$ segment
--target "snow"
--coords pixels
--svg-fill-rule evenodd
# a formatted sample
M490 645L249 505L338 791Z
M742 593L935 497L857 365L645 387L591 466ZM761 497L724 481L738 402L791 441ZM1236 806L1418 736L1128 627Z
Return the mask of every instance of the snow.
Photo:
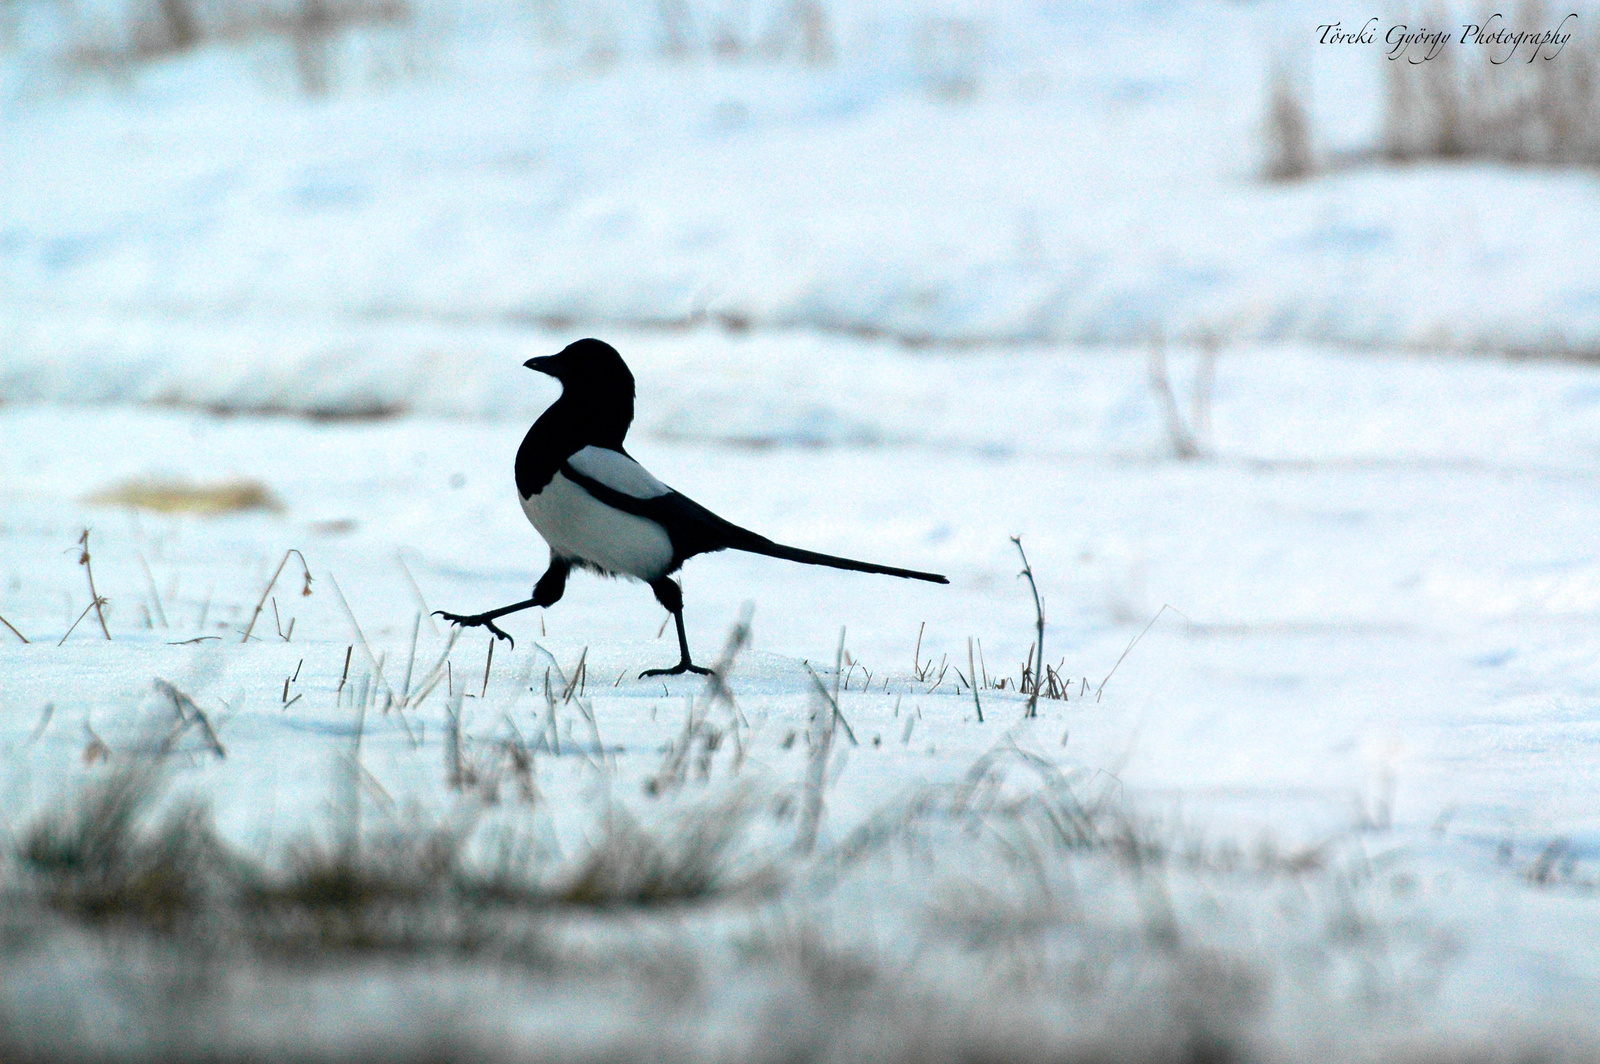
M960 427L904 409L871 443L846 436L752 445L736 433L687 438L660 411L695 401L654 380L714 390L727 425L756 424L775 396L666 368L784 346L782 336L638 338L641 425L629 448L650 470L710 507L784 542L949 573L948 589L725 554L696 559L684 573L691 647L708 662L748 602L756 636L730 681L749 724L741 773L721 766L694 793L711 800L735 784L782 791L803 777L811 700L806 660L828 677L841 626L856 667L840 705L859 740L832 768L819 839L834 847L921 787L958 784L992 750L1030 749L1176 833L1222 847L1323 848L1354 868L1382 860L1368 915L1395 950L1414 951L1421 1020L1386 1018L1382 1030L1480 1032L1475 1009L1530 1021L1592 1009L1600 984L1585 952L1562 947L1593 932L1585 883L1600 842L1590 720L1600 686L1592 633L1600 571L1592 546L1600 380L1593 368L1271 350L1223 355L1217 368L1211 458L1172 459L1141 351L932 357L881 344L789 337L861 368L861 395L897 395L877 382L951 375L994 401L966 403ZM223 836L257 854L324 831L356 722L350 694L372 674L341 593L399 694L414 624L420 624L412 690L445 647L406 576L430 609L477 610L524 597L545 557L514 502L509 472L521 424L440 417L334 423L142 409L23 405L0 414L6 564L0 614L35 642L0 645L7 806L20 824L103 769L82 763L89 729L116 750L139 747L166 718L151 679L169 679L209 712L229 756L219 761L193 740L176 784L210 797ZM672 810L643 796L702 681L634 678L676 656L647 588L575 574L565 599L543 615L511 616L485 685L485 633L465 633L449 656L468 740L545 735L538 777L563 854L581 853L598 817L592 758L603 748L607 794L652 824ZM446 700L442 691L404 714L369 709L362 719L361 764L422 823L461 801L442 787ZM912 649L966 670L967 637L979 638L988 672L1015 674L1034 634L1011 534L1022 533L1047 606L1046 651L1075 685L1029 722L1015 693L983 691L984 724L952 673L938 691L912 676ZM1179 924L1285 987L1308 975L1246 928L1269 918L1274 892L1171 871ZM257 476L287 509L204 520L84 508L81 499L112 481L158 473L202 481ZM1326 970L1262 1029L1281 1035L1354 1008ZM72 545L84 525L114 639L106 644L91 614L59 649L54 644L89 600ZM899 882L893 861L845 890L862 926L918 919L865 886ZM569 676L583 656L599 742L574 704L544 707L543 670ZM248 644L237 638L287 548L303 550L315 580L308 598L292 558ZM1560 838L1574 864L1567 879L1539 889L1525 879L1544 848ZM1053 411L1061 428L1048 445L1026 446L1028 422ZM1323 949L1320 926L1290 922L1300 949ZM170 628L148 626L152 580ZM838 416L897 415L882 399ZM1171 605L1118 665L1123 652L1163 605ZM350 682L338 693L346 648L354 645ZM1184 396L1190 367L1174 363L1175 388ZM529 397L547 385L517 367ZM1220 889L1226 916L1204 917Z
M239 44L151 65L114 90L15 90L1 117L0 370L9 394L61 395L87 365L105 398L145 396L158 376L200 391L214 357L259 378L388 346L402 322L420 334L403 345L450 349L493 322L576 322L589 329L715 319L743 325L870 333L943 344L1143 342L1153 334L1406 348L1593 352L1600 341L1600 306L1593 284L1600 186L1590 174L1462 165L1344 168L1312 181L1268 187L1257 180L1262 75L1278 49L1296 46L1306 9L1156 4L1112 18L1103 10L1017 7L971 23L995 42L972 61L980 89L964 103L932 95L915 62L884 48L919 31L886 23L831 66L631 60L597 70L520 32L463 29L439 42L429 72L379 91L352 92L309 104L249 74L268 59ZM1380 55L1345 56L1325 111L1330 153L1374 142ZM362 401L365 381L336 374L321 390L278 397L290 407ZM1304 65L1318 75L1336 61L1314 48ZM51 67L10 60L38 82Z
M1378 67L1292 44L1321 5L839 5L836 64L660 59L646 18L627 5L552 5L585 28L562 36L519 10L466 4L419 35L353 34L339 72L417 52L405 76L300 98L279 41L219 43L105 78L55 62L56 29L29 21L0 56L0 618L0 678L0 831L9 842L171 732L170 682L208 716L226 757L187 727L167 760L167 799L204 798L226 843L268 864L347 829L352 787L364 826L401 832L472 819L477 858L530 838L543 884L562 882L628 818L669 840L685 823L733 824L732 865L779 878L779 891L668 908L542 915L539 973L490 960L223 972L209 1022L224 1046L354 1044L458 1030L497 1052L759 1060L792 1044L857 1059L889 1042L986 1045L1017 1059L1213 1032L1263 1059L1391 1059L1446 1046L1538 1047L1580 1059L1596 1039L1600 776L1594 773L1600 600L1600 367L1493 357L1597 350L1595 176L1485 165L1348 166L1291 186L1258 183L1260 82L1279 47L1301 57L1329 155L1371 144ZM613 342L639 380L631 453L662 482L779 543L950 575L948 588L727 553L694 559L683 574L690 646L708 664L747 610L753 636L728 677L736 707L708 698L701 678L637 678L677 657L648 588L576 572L558 606L504 618L516 648L430 618L524 599L547 554L515 502L511 460L558 385L521 365L584 334ZM129 1025L155 1024L125 973L165 970L162 949L68 928L0 973L0 1013L112 1053ZM143 480L260 482L284 508L205 518L119 510L89 498ZM1015 689L970 692L967 664L1014 682L1035 635L1014 535L1021 535L1046 607L1045 657L1069 683L1029 721ZM1056 850L1032 814L1065 789L1127 830L1116 845ZM1180 460L1151 374L1156 349L1202 454ZM825 757L813 670L829 688L842 639L841 712L860 746L835 733ZM700 720L722 730L685 780L659 784ZM453 711L467 760L495 791L449 786ZM111 638L102 635L76 545L84 528ZM506 750L528 752L539 797L520 793ZM811 854L799 804L823 795ZM938 24L947 52L918 52Z

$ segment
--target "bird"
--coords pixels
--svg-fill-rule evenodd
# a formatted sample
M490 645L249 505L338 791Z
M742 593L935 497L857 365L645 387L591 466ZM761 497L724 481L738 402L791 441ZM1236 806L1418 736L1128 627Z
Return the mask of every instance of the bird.
M460 627L482 626L514 647L514 640L494 623L500 617L531 608L549 608L561 599L572 568L645 582L675 623L681 660L671 668L645 670L640 677L712 671L693 663L684 627L682 585L670 578L693 556L731 549L807 564L947 584L946 576L838 557L784 545L727 521L658 480L626 452L624 441L634 417L635 379L620 355L608 342L591 338L574 341L557 354L530 358L523 366L557 379L563 393L533 424L516 453L514 476L524 514L550 547L550 562L528 599L481 613L464 615L435 610L435 614Z

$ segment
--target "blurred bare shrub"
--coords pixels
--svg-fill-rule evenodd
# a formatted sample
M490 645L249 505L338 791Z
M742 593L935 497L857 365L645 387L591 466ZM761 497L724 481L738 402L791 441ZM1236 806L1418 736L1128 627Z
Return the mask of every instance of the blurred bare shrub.
M157 0L155 5L156 15L155 24L158 29L160 43L173 50L182 50L193 46L200 38L200 26L190 0Z
M661 55L678 61L700 56L721 62L737 62L755 58L774 62L794 58L806 65L825 65L833 61L836 51L832 21L822 0L789 0L761 5L710 0L654 0L654 37ZM560 8L560 0L543 0L544 9ZM562 24L571 24L571 19L559 19Z
M767 40L767 50L773 59L781 58L792 51L806 65L816 66L830 64L836 55L831 21L823 4L816 0L790 0L776 18Z
M987 48L986 35L982 24L971 18L926 18L917 29L914 40L915 60L920 75L931 96L947 102L965 101L976 95L982 80L982 68Z
M408 0L298 0L286 14L280 13L273 27L277 35L284 36L291 42L298 85L306 95L326 95L332 87L332 50L337 39L352 28L367 26L402 26L411 23L412 13Z
M246 0L129 0L95 11L79 10L63 54L69 66L124 75L137 64L179 54L211 41L283 40L289 43L298 86L306 94L323 94L331 89L332 49L346 36L362 30L389 30L409 28L415 19L409 0L281 0L254 4Z
M1314 163L1309 112L1303 88L1292 79L1283 65L1275 64L1270 80L1263 130L1265 149L1264 177L1269 181L1278 182L1296 180L1306 176L1312 171Z
M1470 16L1438 2L1400 6L1390 20L1397 25L1433 27L1472 25L1530 33L1558 29L1572 36L1561 48L1547 44L1532 52L1529 45L1463 43L1459 32L1425 61L1417 51L1392 58L1383 50L1382 130L1373 157L1395 162L1431 160L1486 160L1529 165L1593 168L1600 165L1600 25L1550 7L1544 0L1523 0L1512 14L1490 23L1494 10L1486 5ZM1277 67L1268 81L1263 134L1266 179L1291 180L1314 171L1316 164L1311 148L1309 108L1292 72Z
M1518 52L1507 59L1505 46L1447 47L1429 62L1386 61L1383 156L1398 161L1432 158L1473 158L1559 166L1596 166L1600 159L1600 28L1584 28L1578 19L1565 24L1574 37L1551 59L1552 46L1544 46L1536 60ZM1556 27L1563 15L1540 0L1523 0L1507 25L1530 31ZM1421 23L1446 24L1450 16L1442 7L1430 4L1405 13L1404 17ZM1487 10L1475 19L1480 25L1488 19Z

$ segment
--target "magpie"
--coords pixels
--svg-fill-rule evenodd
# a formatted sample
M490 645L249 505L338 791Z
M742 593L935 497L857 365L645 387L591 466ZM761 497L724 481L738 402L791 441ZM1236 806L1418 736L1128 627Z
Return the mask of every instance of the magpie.
M670 578L691 556L731 549L809 564L948 584L945 576L837 557L782 545L721 518L659 481L629 455L622 444L634 417L635 380L616 349L598 339L582 339L554 355L531 358L523 365L561 381L563 393L533 424L515 455L515 480L523 511L550 548L550 564L528 599L479 614L435 613L458 626L481 626L514 645L514 641L493 622L500 617L530 608L551 606L561 598L572 567L646 582L676 623L681 661L673 668L645 670L641 676L710 672L692 662L685 633L681 586Z

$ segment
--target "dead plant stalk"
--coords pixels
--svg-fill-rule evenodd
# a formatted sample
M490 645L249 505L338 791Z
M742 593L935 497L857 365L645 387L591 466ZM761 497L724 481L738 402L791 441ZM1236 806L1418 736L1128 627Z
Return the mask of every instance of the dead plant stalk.
M252 614L250 621L241 638L241 643L247 642L255 624L266 604L270 593L286 565L291 554L297 556L301 562L304 573L304 581L301 593L304 596L310 596L312 579L308 565L303 555L298 549L290 548L286 552L278 567L264 589Z
M2 616L0 616L0 624L2 624L16 636L22 643L27 644L30 642L21 632Z
M97 591L93 580L91 559L88 543L90 530L85 528L80 536L79 545L81 549L78 563L85 567L89 589L91 593L92 605L96 612L98 620L106 640L110 642L111 638L104 616L103 607L107 600L100 596Z
M1031 719L1037 716L1037 704L1045 662L1043 645L1045 622L1041 599L1038 592L1036 582L1021 542L1020 534L1011 537L1022 559L1024 568L1018 577L1025 577L1029 583L1036 611L1036 652L1030 693L1026 716Z

